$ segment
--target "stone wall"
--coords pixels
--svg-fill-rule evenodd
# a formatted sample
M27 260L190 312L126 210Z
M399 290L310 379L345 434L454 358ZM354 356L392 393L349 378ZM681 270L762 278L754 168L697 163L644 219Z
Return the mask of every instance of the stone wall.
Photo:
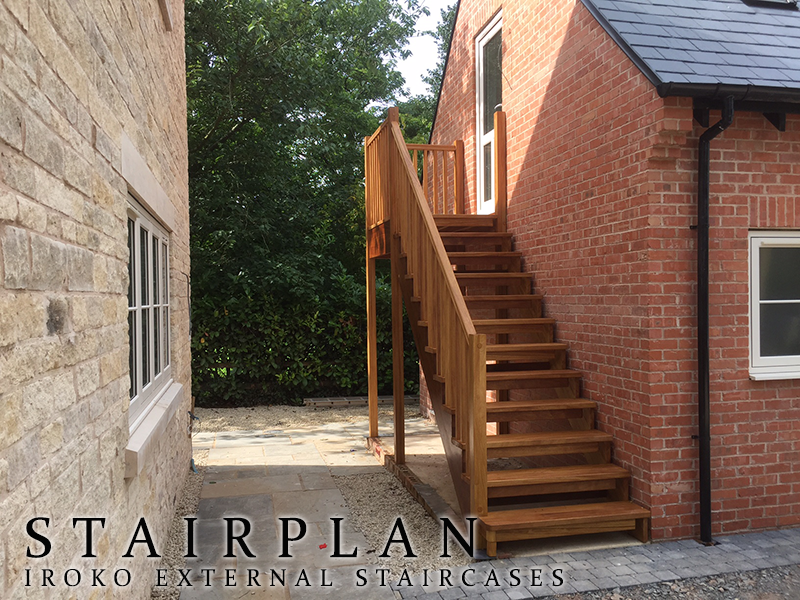
M39 597L43 590L23 587L24 568L32 567L32 579L41 567L55 569L54 583L66 568L128 568L133 580L124 593L138 599L149 596L153 565L139 550L134 559L122 559L138 519L145 516L158 545L163 541L190 459L187 412L191 398L188 302L189 240L183 4L178 0L127 3L113 0L0 0L0 345L0 563L0 597ZM136 188L123 171L125 136L170 204L158 207L168 216L170 235L171 362L178 395L168 415L148 439L148 452L130 477L129 429L127 300L128 278L127 220L128 192ZM37 525L53 541L52 555L38 560L25 557L26 549L41 550L25 533L26 522L33 517L50 517L50 526ZM84 529L71 527L73 517L106 517L105 529L95 526L98 558L82 558ZM119 593L105 577L107 587L91 589L89 580L71 592L81 597L116 597ZM62 580L54 598L66 596Z

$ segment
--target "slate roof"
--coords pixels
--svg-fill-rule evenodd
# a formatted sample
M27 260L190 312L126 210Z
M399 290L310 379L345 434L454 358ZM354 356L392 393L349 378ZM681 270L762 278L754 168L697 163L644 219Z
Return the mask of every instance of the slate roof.
M769 88L800 89L800 10L764 5L751 5L739 0L581 0L599 22L651 81L662 90L665 84L720 84Z

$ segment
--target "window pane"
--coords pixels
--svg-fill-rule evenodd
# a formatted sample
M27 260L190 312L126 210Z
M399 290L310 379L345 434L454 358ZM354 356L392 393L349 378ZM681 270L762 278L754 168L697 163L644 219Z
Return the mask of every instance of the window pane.
M131 399L136 396L137 390L136 349L136 310L131 310L128 315L129 333L129 360L130 380L129 395Z
M152 238L152 270L153 292L153 305L160 303L159 292L159 262L158 258L159 246L159 241L155 234Z
M134 220L128 219L128 242L129 256L128 269L129 279L128 302L128 307L133 307L135 304L135 226Z
M143 306L149 305L148 263L148 232L143 226L140 230L140 241L141 263L141 302Z
M162 243L162 303L165 304L168 302L167 294L168 284L167 249L167 245Z
M760 309L760 328L761 356L791 356L800 355L800 303L793 303L789 304L761 304Z
M163 326L164 354L164 361L165 369L170 363L169 335L168 319L169 309L167 305L164 309L162 317L163 322Z
M493 159L492 154L493 143L489 143L484 146L483 175L484 194L483 195L484 201L491 201L493 198L492 166Z
M149 309L142 309L141 313L142 317L142 341L141 352L142 374L142 389L150 382L150 355L149 332Z
M483 47L483 63L482 67L483 75L483 104L484 135L493 129L493 117L496 107L502 103L502 52L501 31L498 31Z
M161 371L160 341L160 308L157 307L153 309L154 311L154 323L153 321L154 329L153 335L154 351L154 377L158 375Z
M789 300L800 299L800 248L761 247L759 255L760 267L760 300Z

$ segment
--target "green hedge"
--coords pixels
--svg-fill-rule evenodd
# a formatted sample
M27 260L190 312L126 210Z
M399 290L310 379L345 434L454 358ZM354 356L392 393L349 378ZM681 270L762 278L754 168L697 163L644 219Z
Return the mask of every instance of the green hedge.
M331 283L325 301L290 302L267 295L252 296L244 286L233 280L223 303L210 296L194 298L192 304L193 391L200 406L239 406L293 402L302 398L347 395L367 395L365 286L345 277ZM392 386L391 321L391 290L386 275L380 275L376 288L378 323L378 374L379 394L390 394ZM406 389L410 394L418 391L418 359L406 318L404 334Z

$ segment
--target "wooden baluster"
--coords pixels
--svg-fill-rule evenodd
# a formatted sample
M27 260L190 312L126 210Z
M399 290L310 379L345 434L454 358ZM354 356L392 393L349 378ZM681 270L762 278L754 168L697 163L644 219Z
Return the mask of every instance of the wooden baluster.
M433 210L434 214L437 214L438 208L438 195L439 197L438 188L438 162L436 159L438 152L432 152L433 162L433 204L434 208Z
M423 178L422 187L425 197L428 201L429 206L430 204L429 193L428 184L429 186L428 165L428 151L423 150L422 154L423 164Z
M469 376L470 384L468 390L470 394L470 440L469 444L470 452L470 511L473 516L482 516L488 514L487 475L486 397L486 335L470 335L470 355Z
M465 193L464 184L465 170L464 144L462 140L455 141L455 194L456 198L455 203L455 210L456 214L465 214Z

